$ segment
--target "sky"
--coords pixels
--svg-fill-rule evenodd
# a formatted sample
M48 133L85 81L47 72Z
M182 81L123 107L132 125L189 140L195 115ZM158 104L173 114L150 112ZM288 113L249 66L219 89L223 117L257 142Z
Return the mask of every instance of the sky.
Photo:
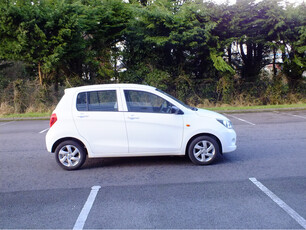
M287 2L296 4L300 4L304 2L306 2L306 0L286 0ZM227 0L212 0L212 1L217 3L219 4L226 3ZM230 4L234 4L236 1L237 0L228 0Z

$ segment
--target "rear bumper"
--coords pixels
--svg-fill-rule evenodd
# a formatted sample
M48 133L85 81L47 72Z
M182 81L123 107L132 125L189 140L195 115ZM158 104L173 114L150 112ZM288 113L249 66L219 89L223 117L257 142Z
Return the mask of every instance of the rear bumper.
M45 141L47 150L49 151L47 152L52 152L52 149L53 145L55 142L56 141L52 134L53 132L50 130L49 130L46 135Z

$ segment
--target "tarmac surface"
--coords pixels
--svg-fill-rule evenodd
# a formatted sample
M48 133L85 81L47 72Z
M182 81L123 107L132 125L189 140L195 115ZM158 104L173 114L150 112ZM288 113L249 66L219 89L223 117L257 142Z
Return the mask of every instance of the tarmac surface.
M44 140L48 127L48 120L12 121L0 121L0 229L24 228L49 229L141 229L146 228L171 229L191 228L204 229L306 229L306 111L273 111L257 113L234 113L226 114L232 121L237 134L238 144L237 150L219 157L215 164L207 166L194 166L187 157L150 157L99 159L89 159L80 170L68 172L63 170L56 164L53 154L47 152Z

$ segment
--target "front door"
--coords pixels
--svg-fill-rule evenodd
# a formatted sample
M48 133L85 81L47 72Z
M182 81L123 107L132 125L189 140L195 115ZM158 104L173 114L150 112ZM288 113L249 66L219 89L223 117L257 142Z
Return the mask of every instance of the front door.
M124 112L127 130L129 146L129 152L133 155L139 153L150 155L155 155L178 154L180 151L182 143L183 131L183 116L178 114L173 114L173 106L171 103L155 94L149 92L133 90L124 90L125 99L127 104L128 112Z

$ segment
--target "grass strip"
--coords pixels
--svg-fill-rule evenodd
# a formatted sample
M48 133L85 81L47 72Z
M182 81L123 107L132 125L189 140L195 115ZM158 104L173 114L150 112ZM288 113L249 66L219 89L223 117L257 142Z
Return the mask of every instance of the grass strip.
M49 117L52 115L48 112L41 113L39 112L31 112L27 113L20 113L22 114L16 113L5 115L0 115L0 118L34 118L38 117L36 118L43 117Z

